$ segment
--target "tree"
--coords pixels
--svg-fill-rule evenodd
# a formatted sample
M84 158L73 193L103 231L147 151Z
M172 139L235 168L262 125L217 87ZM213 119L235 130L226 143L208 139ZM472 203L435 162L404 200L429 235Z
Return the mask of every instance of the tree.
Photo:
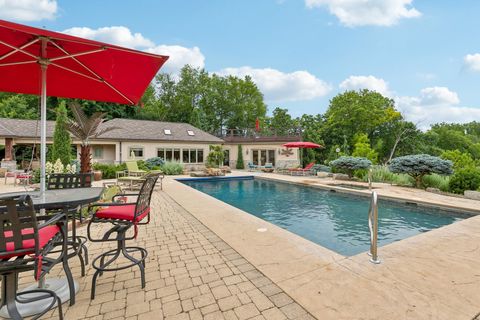
M354 146L354 150L352 154L352 156L356 157L360 157L369 159L372 163L376 164L378 157L378 153L374 150L372 149L370 145L370 141L367 135L365 134L358 134L355 139L356 141Z
M240 143L238 146L238 154L237 158L236 169L244 169L244 165L243 154L242 146Z
M10 94L1 96L0 101L0 117L3 118L28 119L38 119L38 112L37 108L33 105L32 101L38 102L38 100L33 100L32 96L23 95L17 94Z
M322 127L322 136L328 146L347 144L349 146L353 145L355 134L364 133L371 139L373 146L376 142L375 139L379 136L383 136L381 129L388 128L387 124L401 120L401 115L395 108L394 101L376 92L367 90L359 91L347 91L334 97L330 102L329 107L324 115L324 124ZM350 150L342 150L347 153Z
M339 158L330 162L330 166L337 169L344 171L351 179L355 170L364 169L368 169L372 165L371 161L365 158L359 157L355 157L343 156Z
M275 135L282 136L286 136L291 132L296 129L296 124L294 120L288 112L288 109L283 109L278 107L273 110L272 115L270 119L270 128Z
M72 157L72 152L71 154L72 146L71 147L72 142L67 126L68 117L65 102L62 102L56 110L57 116L56 120L54 133L53 138L53 143L51 151L51 159L54 163L59 158L64 166L66 166L70 164Z
M453 168L455 171L460 169L472 167L475 167L475 162L469 153L463 153L458 150L450 150L448 151L444 151L441 156L442 159L449 160L453 163Z
M90 139L95 138L107 132L118 129L117 127L111 126L100 129L100 125L104 122L105 113L99 112L95 112L89 118L84 112L79 103L73 103L69 106L75 119L68 119L67 124L67 130L81 141L80 162L80 171L83 173L91 172L91 152Z
M438 157L425 154L420 154L416 155L412 155L394 158L389 165L389 170L394 173L404 173L409 175L415 179L417 189L422 187L422 180L424 176L432 173L436 173L442 175L449 175L453 173L452 166L452 162L449 160L444 160Z
M223 163L224 157L225 156L221 145L210 145L209 149L210 149L209 153L207 157L207 164L211 167L219 167Z

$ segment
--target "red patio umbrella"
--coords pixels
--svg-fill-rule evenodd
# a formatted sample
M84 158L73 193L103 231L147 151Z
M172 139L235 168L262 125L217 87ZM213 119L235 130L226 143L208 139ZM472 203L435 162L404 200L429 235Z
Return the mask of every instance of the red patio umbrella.
M301 149L306 148L324 148L321 145L310 142L302 141L298 141L300 142L291 142L283 144L284 147L291 148L297 148ZM301 165L303 168L302 159L302 155L301 153L300 158Z
M41 95L41 192L45 190L46 117L46 96L52 96L93 100L134 105L138 103L147 87L160 68L169 57L151 54L59 33L0 20L0 91Z

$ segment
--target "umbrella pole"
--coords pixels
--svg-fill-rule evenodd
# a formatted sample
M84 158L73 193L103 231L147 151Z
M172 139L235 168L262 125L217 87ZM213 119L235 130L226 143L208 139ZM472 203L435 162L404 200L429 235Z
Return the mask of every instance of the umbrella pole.
M47 65L46 61L40 60L41 72L41 110L40 114L41 122L41 139L40 143L41 147L40 162L40 193L43 198L45 193L46 181L46 172L45 168L46 162L46 110L47 88ZM42 57L46 57L46 49L47 41L46 39L42 39Z

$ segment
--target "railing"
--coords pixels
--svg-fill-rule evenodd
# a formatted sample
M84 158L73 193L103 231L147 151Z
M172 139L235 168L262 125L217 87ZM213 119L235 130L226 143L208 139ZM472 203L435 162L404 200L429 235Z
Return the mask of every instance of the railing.
M368 221L370 233L370 251L369 255L371 256L370 262L376 264L380 263L377 253L378 228L378 198L377 194L374 190L372 193L370 204L368 217Z
M216 133L215 135L222 138L227 137L245 137L243 138L252 137L286 137L284 136L291 137L300 137L302 133L301 128L294 128L286 130L278 131L270 129L262 129L258 131L253 128L249 128L245 129L223 129Z

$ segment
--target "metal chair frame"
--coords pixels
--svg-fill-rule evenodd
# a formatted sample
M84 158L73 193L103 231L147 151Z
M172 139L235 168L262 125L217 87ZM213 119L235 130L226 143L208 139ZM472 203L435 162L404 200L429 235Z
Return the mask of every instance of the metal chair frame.
M53 291L42 289L29 290L18 293L18 274L22 272L33 271L36 280L40 279L52 269L55 264L62 262L70 290L70 304L73 305L75 296L73 278L69 268L67 258L67 218L63 213L51 216L36 216L30 196L23 195L0 199L0 273L2 277L2 299L0 307L6 306L10 317L14 319L22 319L17 309L16 303L22 304L45 299L52 298L52 302L40 313L36 315L31 319L38 319L55 306L58 305L59 318L63 319L61 301ZM60 231L42 248L39 247L39 230L54 224L58 225ZM62 245L62 249L56 258L47 257L56 245ZM24 240L34 240L34 248L23 248ZM23 297L24 295L41 292L45 294L35 297ZM7 243L13 243L14 250L7 251ZM31 228L34 232L22 234L22 230ZM11 236L7 236L6 232L11 232ZM44 222L38 225L38 221Z
M126 220L97 217L95 212L87 226L87 235L89 240L93 242L108 242L113 241L117 242L117 248L108 251L101 254L92 261L92 266L96 270L92 278L91 299L95 299L96 279L105 272L112 271L117 271L129 268L133 266L138 266L141 274L141 284L143 289L145 286L145 260L148 254L147 250L143 248L135 246L126 246L126 241L135 239L138 233L138 225L147 225L150 221L150 203L152 194L157 180L160 174L156 173L152 173L145 176L145 180L138 194L122 194L112 197L114 202L116 197L126 197L133 196L137 197L136 202L120 203L116 202L110 203L96 203L89 206L89 212L94 208L109 207L119 207L127 205L135 205L134 215L132 220ZM96 223L109 223L113 225L104 235L101 239L92 237L91 226ZM121 253L130 263L126 265L122 265L118 267L108 267L120 257ZM134 226L134 232L132 236L127 236L127 231ZM140 253L141 258L137 259L132 256L131 253ZM148 209L146 216L142 220L138 220L138 217L143 214Z
M76 217L78 213L80 222L82 222L81 208L72 208L68 210L64 210L64 212L68 217L72 218L72 235L68 237L68 242L69 248L67 249L74 251L67 254L69 259L78 255L80 261L81 273L81 277L85 276L85 266L89 264L88 251L86 244L87 238L83 236L78 236L76 233ZM92 187L93 173L77 173L75 174L61 173L50 174L48 179L47 186L48 190L64 189L81 188Z

